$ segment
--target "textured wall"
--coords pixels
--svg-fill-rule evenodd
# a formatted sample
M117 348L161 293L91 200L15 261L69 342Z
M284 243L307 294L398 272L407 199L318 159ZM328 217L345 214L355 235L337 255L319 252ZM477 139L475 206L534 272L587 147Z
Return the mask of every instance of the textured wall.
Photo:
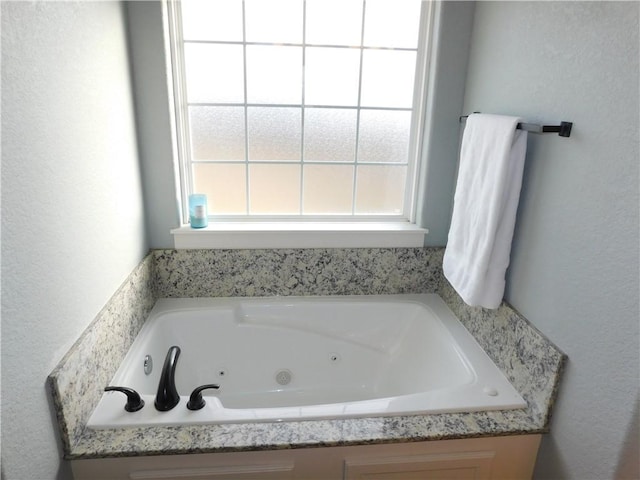
M127 15L129 31L129 44L135 101L140 160L144 187L146 220L151 248L159 247L164 248L173 247L173 239L170 230L179 226L180 222L178 199L179 194L174 173L174 148L169 87L172 80L167 69L165 46L163 34L163 16L162 1L128 1L124 3Z
M430 230L425 239L425 246L442 246L446 245L450 222L457 165L460 131L459 116L464 114L463 101L470 40L475 2L455 1L446 1L436 3L437 18L432 49L432 57L428 101L426 115L422 161L420 172L420 182L419 201L417 207L417 223Z
M625 436L632 421L638 386L638 322L639 314L638 237L639 53L638 2L477 2L464 110L520 115L533 122L554 123L564 120L575 122L571 138L530 135L523 188L517 222L506 299L566 353L569 359L549 436L543 440L536 471L536 478L613 479L620 454L633 453L638 477L637 430L635 434L635 449L625 446Z
M145 236L123 12L119 2L2 2L2 469L5 480L63 478L69 475L65 464L61 462L54 425L45 388L45 378L147 251Z

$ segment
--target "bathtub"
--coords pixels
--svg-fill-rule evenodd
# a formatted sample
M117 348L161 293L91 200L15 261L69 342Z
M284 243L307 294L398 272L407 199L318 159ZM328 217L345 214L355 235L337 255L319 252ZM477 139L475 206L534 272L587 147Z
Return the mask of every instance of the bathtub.
M311 297L159 299L109 385L134 388L146 404L137 412L124 411L126 396L119 392L104 392L87 425L95 429L105 428L283 421L482 411L526 408L525 402L442 300L435 294L405 295ZM175 383L180 396L179 405L167 412L155 410L154 403L163 364L168 351L174 345L181 349L175 372ZM221 388L202 391L206 405L196 412L185 408L192 390L202 384L218 384Z

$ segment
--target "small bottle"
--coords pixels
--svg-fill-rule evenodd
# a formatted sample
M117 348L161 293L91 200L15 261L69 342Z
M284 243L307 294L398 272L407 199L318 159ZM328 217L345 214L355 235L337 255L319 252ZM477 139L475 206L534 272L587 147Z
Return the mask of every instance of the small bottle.
M190 224L192 228L203 228L208 225L207 198L205 194L191 194L189 197L189 214Z

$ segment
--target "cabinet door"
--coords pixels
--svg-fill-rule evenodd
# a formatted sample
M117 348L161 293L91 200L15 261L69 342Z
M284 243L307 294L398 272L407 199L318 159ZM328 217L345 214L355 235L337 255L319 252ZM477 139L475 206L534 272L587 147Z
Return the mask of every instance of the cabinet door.
M132 480L243 480L287 480L292 478L293 470L294 466L292 461L278 465L270 464L219 466L200 468L173 469L153 470L140 470L131 472L128 478Z
M294 459L268 460L252 459L250 452L247 458L241 457L237 459L228 456L223 463L216 465L210 457L199 455L190 456L186 455L155 457L137 457L117 459L85 460L73 462L74 479L79 480L179 480L290 480L294 478Z
M490 479L492 462L494 458L494 452L488 452L470 452L447 454L434 454L353 459L345 459L345 480L476 480Z

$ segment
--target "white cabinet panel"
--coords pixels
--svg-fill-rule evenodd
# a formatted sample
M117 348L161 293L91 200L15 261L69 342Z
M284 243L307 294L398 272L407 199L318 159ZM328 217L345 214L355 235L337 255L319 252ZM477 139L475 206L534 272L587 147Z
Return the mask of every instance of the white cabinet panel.
M185 479L204 480L427 480L480 480L513 479L524 480L531 478L541 436L537 435L512 436L342 447L327 447L247 452L112 458L71 461L75 480L181 480Z
M345 480L446 480L450 479L463 480L490 480L491 465L496 453L492 451L486 452L421 455L382 457L367 458L359 460L345 460Z

